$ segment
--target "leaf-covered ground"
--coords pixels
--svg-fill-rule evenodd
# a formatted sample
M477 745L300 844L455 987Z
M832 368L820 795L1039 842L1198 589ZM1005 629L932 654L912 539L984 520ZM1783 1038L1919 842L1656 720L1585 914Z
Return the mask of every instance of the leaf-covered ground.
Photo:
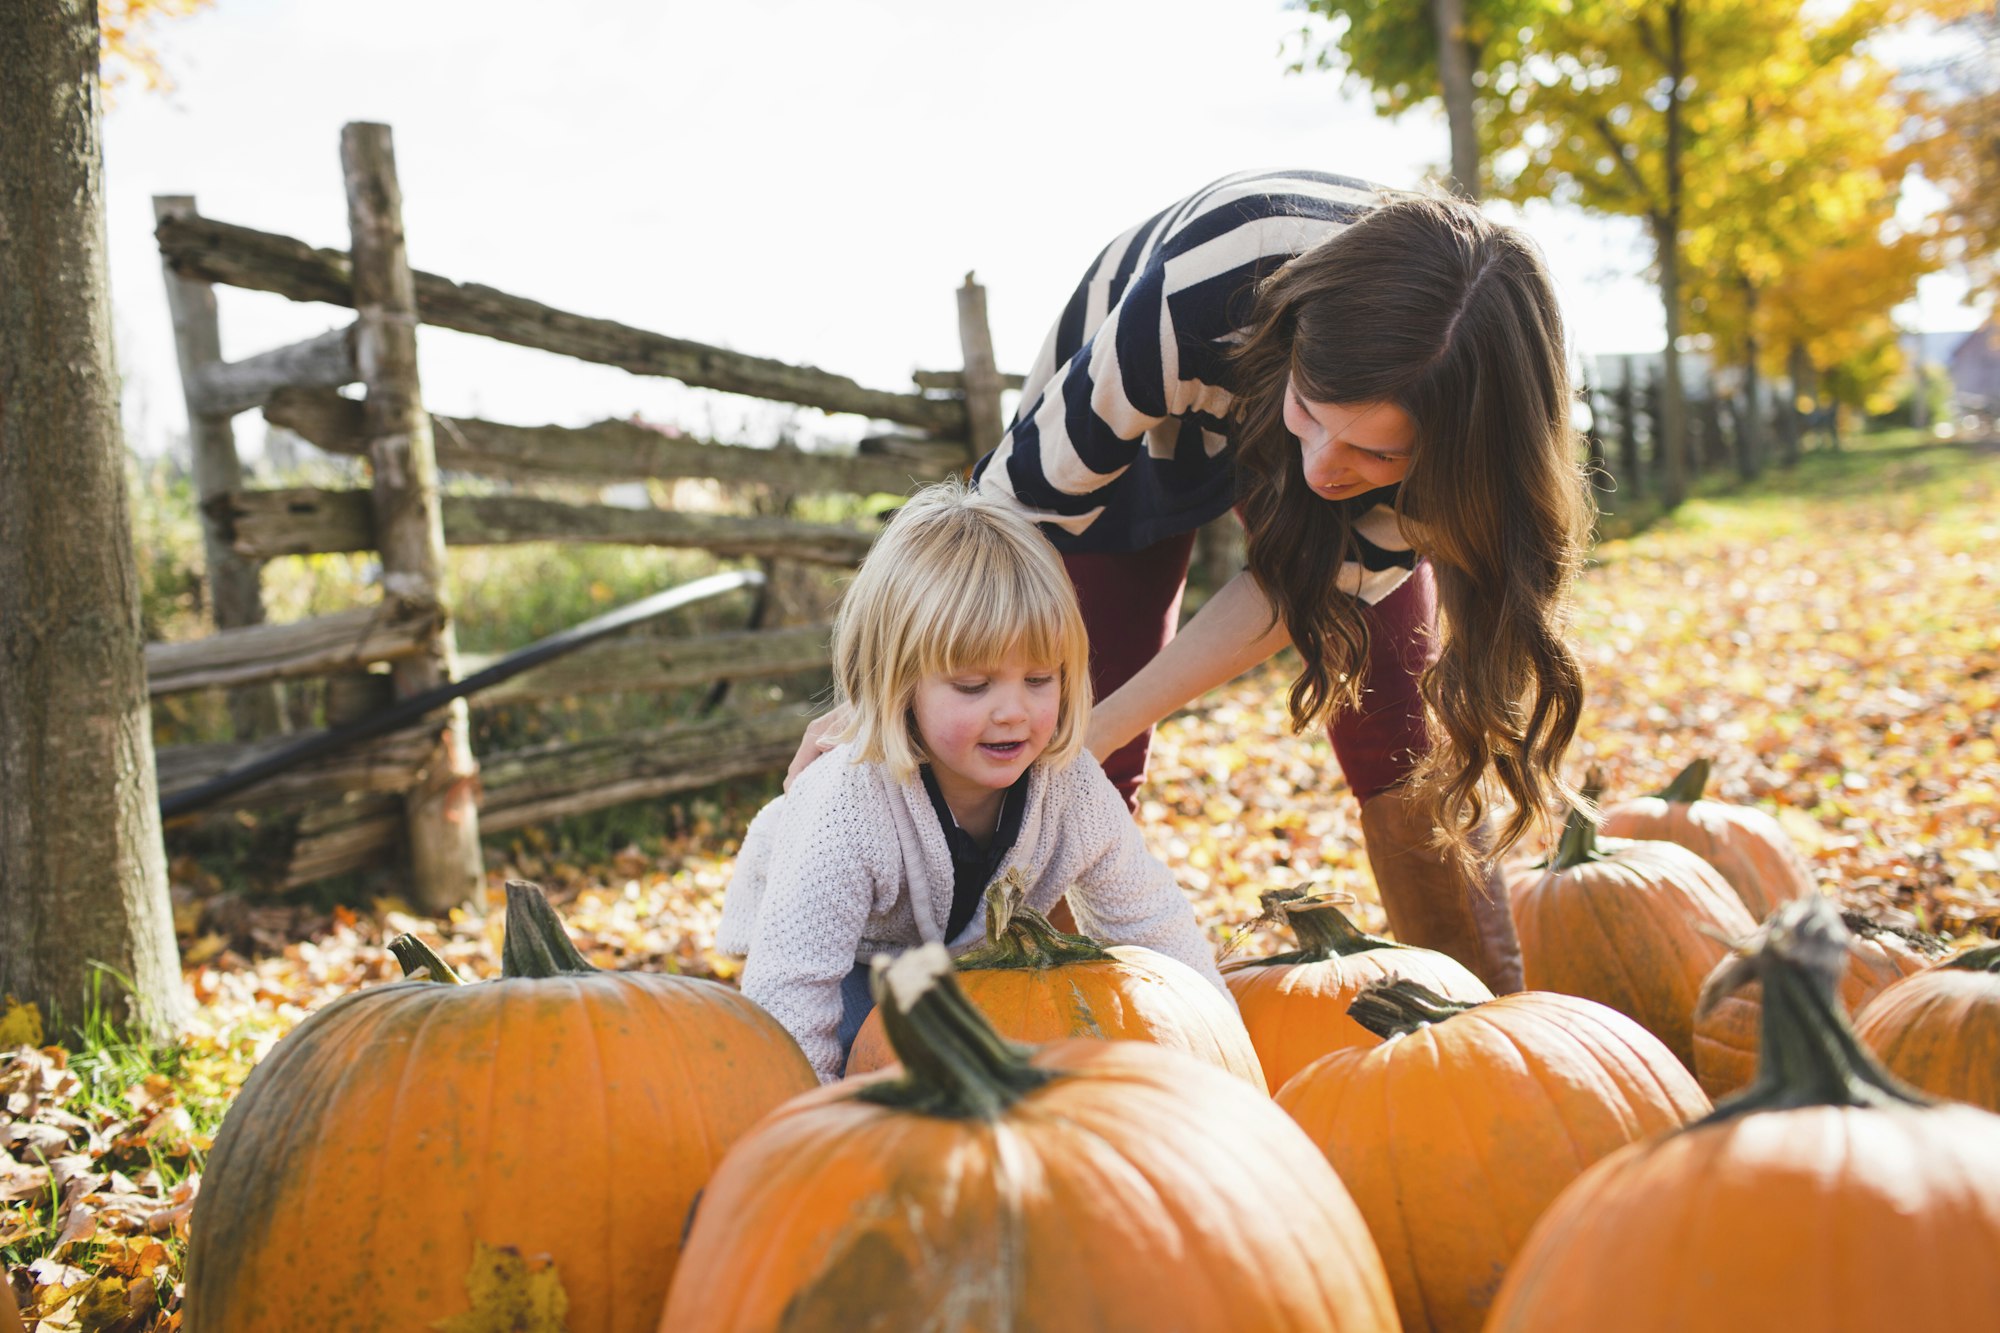
M1573 635L1590 675L1590 704L1570 776L1601 768L1607 801L1654 789L1696 755L1714 759L1710 794L1770 809L1790 832L1824 887L1849 905L1952 936L2000 933L2000 450L1928 445L1808 459L1796 474L1732 495L1689 502L1670 525L1600 546L1581 586ZM330 999L398 975L382 944L401 930L420 931L466 976L497 975L502 879L534 878L552 890L587 957L602 967L668 969L729 978L734 966L710 948L733 852L754 800L727 791L691 805L684 829L647 852L625 852L600 865L569 865L530 840L491 872L487 904L440 921L415 919L388 902L366 909L247 908L225 933L191 933L199 915L181 885L187 978L200 1014L184 1045L170 1053L123 1050L106 1037L76 1054L38 1046L22 1012L0 1019L0 1194L0 1249L31 1329L130 1330L177 1327L180 1266L203 1154L235 1088L283 1032ZM1253 952L1270 947L1255 919L1260 890L1309 879L1356 895L1366 925L1381 926L1354 809L1323 737L1292 737L1283 722L1283 662L1250 675L1162 726L1141 816L1151 847L1174 867L1218 946Z

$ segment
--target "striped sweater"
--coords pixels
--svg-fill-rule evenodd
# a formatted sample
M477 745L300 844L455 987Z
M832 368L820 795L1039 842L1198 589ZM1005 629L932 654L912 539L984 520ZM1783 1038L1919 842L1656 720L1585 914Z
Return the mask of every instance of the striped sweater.
M1103 250L1070 299L1027 377L1014 420L999 445L974 470L979 488L1024 508L1064 552L1131 552L1193 529L1231 508L1236 498L1233 379L1226 357L1248 321L1255 285L1287 261L1336 233L1389 196L1381 187L1324 172L1244 172L1216 181L1122 234ZM1402 584L1416 560L1384 492L1361 497L1363 513L1356 523L1360 558L1342 568L1340 588L1373 604Z

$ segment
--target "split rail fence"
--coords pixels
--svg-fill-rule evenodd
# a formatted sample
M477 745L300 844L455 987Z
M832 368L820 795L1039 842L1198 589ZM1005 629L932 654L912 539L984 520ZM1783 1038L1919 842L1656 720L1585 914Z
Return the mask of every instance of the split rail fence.
M276 681L326 677L329 727L386 706L382 667L403 697L465 674L439 591L446 546L533 542L614 543L699 549L720 557L838 567L856 564L873 539L866 529L773 516L638 510L514 495L441 495L439 469L504 480L621 481L690 478L768 485L789 494L900 492L963 467L1000 438L1002 389L1020 382L996 371L981 288L969 276L957 294L963 370L917 373L913 392L873 390L837 374L630 327L408 268L390 129L353 123L342 132L351 249L342 252L200 216L192 197L156 197L156 220L180 362L217 632L201 640L148 647L151 694L227 688L238 742L162 747L157 765L162 796L184 791L301 739L282 734ZM464 900L481 882L479 835L784 767L800 735L796 712L721 713L653 730L472 756L464 700L418 724L280 773L228 799L228 809L295 813L272 885L285 888L406 855L413 900L434 911ZM425 410L414 349L418 322L719 390L893 424L849 456L692 441L616 420L577 429L434 417ZM608 690L662 690L811 671L826 666L827 626L812 623L687 637L609 639L505 682L472 706ZM258 569L288 555L378 550L383 590L378 604L291 624L265 624ZM370 460L368 489L246 488L231 419L253 408L324 450ZM217 283L356 309L351 326L233 363L221 359L215 293ZM359 400L337 390L360 383Z

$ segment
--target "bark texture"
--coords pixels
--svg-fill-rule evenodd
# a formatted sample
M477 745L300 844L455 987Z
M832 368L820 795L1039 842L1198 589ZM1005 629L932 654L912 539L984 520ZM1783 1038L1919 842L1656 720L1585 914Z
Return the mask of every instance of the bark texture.
M146 1035L165 1037L185 1012L166 884L125 481L106 274L95 7L80 0L0 0L0 268L0 990L40 1004L58 1037L73 1037L98 986L108 1015Z

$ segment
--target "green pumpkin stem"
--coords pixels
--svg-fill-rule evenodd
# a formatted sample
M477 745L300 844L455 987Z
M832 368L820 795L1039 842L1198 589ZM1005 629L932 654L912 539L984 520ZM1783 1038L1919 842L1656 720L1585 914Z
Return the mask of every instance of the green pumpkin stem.
M1549 870L1559 873L1582 864L1608 859L1608 854L1598 850L1596 844L1597 824L1586 810L1580 807L1573 807L1565 823L1563 833L1555 853L1549 863Z
M1696 1009L1697 1019L1751 979L1761 983L1762 999L1760 1047L1757 1076L1745 1090L1722 1101L1696 1127L1750 1113L1815 1106L1887 1107L1899 1105L1928 1106L1932 1101L1895 1080L1857 1040L1837 996L1846 967L1850 936L1832 903L1816 893L1783 905L1705 985Z
M1363 987L1349 1007L1347 1014L1368 1031L1386 1041L1395 1036L1407 1035L1428 1024L1440 1023L1481 1003L1450 1000L1419 982L1404 978L1386 978Z
M1654 795L1670 803L1689 804L1701 799L1711 772L1711 762L1706 756L1692 761L1672 779L1670 784Z
M413 934L404 933L390 940L387 947L402 968L405 979L427 981L451 985L465 984L446 961L421 939Z
M1381 949L1411 947L1362 931L1341 909L1340 900L1331 894L1287 899L1275 904L1275 912L1291 929L1300 944L1298 949L1232 964L1232 970L1250 967L1315 963Z
M1061 931L1025 903L1026 883L1020 871L1011 869L989 886L986 895L986 941L956 959L957 970L1044 969L1075 963L1111 959L1110 951L1089 936Z
M871 986L886 1037L902 1066L902 1076L863 1084L853 1095L872 1103L939 1118L997 1120L1021 1098L1059 1075L1029 1064L1030 1048L1003 1038L965 996L954 979L951 959L942 945L932 943L907 951L893 961L878 958L871 971Z
M505 886L507 900L505 931L502 954L502 977L545 979L565 975L588 974L599 971L585 960L571 940L561 920L538 885L523 880L509 880Z
M2000 974L2000 943L1970 949L1937 965L1940 967L1968 971L1986 972Z

